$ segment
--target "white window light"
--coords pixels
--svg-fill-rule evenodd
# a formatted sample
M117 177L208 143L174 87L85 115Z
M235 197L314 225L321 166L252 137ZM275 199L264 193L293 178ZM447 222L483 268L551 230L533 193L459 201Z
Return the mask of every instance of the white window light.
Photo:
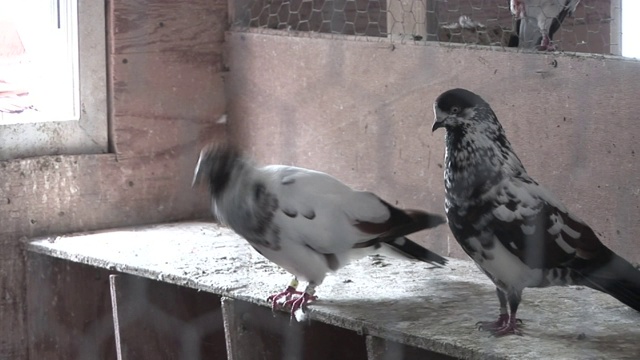
M622 56L636 58L640 59L640 37L638 36L640 33L640 24L637 19L640 15L640 1L636 0L622 0L622 22L621 20L622 28Z
M80 114L78 36L78 15L77 0L0 0L0 86L0 125L41 122L79 120Z
M12 99L2 102L1 98L9 96L6 83L0 82L0 106L25 106L25 111L12 113L0 112L0 161L48 155L97 154L108 152L107 59L106 37L107 33L105 7L104 1L86 0L0 0L0 26L8 24L18 33L19 47L23 47L17 62L10 63L16 57L0 57L0 75L12 81L17 77L26 85L12 88L23 96L15 95ZM20 78L18 72L9 64L30 66L32 70ZM0 28L0 44L7 41L9 32Z

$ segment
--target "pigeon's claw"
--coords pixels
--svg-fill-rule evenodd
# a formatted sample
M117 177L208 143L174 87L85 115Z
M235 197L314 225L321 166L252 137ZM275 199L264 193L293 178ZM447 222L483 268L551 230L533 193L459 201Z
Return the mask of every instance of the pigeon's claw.
M555 45L551 40L548 35L544 35L541 44L536 48L540 51L548 51L553 52L551 51L556 51L557 49Z
M286 307L286 304L293 299L299 298L303 293L297 290L292 286L288 286L284 291L271 295L266 300L271 303L273 311L280 307Z
M292 318L295 317L295 312L300 309L304 311L307 305L308 304L318 299L317 297L306 292L305 291L302 295L296 298L289 300L284 303L284 308L290 308L290 313Z
M510 321L505 326L501 328L491 332L491 335L496 337L500 337L508 335L515 335L522 336L523 334L521 330L519 328L516 321Z
M523 324L521 320L516 318L515 315L501 314L496 322L481 322L477 323L478 329L482 331L488 331L492 336L499 337L507 335L517 335L522 336L522 333L519 328L517 324Z
M494 331L503 327L507 324L509 319L509 315L507 314L500 314L498 318L494 323L494 321L490 321L480 322L476 323L478 330L485 331L490 331L490 332Z

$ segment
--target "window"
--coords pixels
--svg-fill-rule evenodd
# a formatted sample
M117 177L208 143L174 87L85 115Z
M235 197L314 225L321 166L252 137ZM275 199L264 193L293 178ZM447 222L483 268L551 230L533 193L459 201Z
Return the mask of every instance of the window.
M87 0L0 0L0 160L41 155L93 153L107 152L106 32L104 3Z
M622 0L622 55L626 57L640 58L640 40L637 35L640 34L640 25L637 20L638 16L640 13L640 2L636 0Z

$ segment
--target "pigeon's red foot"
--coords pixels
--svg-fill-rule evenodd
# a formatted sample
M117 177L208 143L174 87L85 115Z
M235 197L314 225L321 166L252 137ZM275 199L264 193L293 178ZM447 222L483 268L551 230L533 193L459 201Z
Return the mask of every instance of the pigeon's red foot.
M491 335L498 337L509 335L516 335L521 336L523 335L519 328L518 327L518 323L516 319L511 320L510 318L510 320L506 325L501 328L491 332Z
M496 322L481 322L477 323L479 330L486 331L490 332L492 336L500 337L507 335L517 335L522 336L522 333L518 327L518 323L522 324L522 321L514 316L510 316L507 314L501 314Z
M507 314L500 314L498 318L495 322L491 321L484 322L480 322L476 323L476 325L480 331L494 331L503 327L507 324L509 319L509 315Z
M284 303L284 308L290 308L290 313L292 318L295 317L295 312L300 309L304 310L306 307L306 305L318 299L317 297L304 292L302 295L294 299L288 300Z
M554 44L550 44L545 46L540 45L537 49L540 51L547 51L552 52L557 50L556 46Z
M286 304L293 299L300 298L304 293L296 290L293 286L288 286L285 290L279 293L271 295L267 299L267 301L271 302L273 311L274 310L279 307L286 307Z
M540 51L555 51L557 50L555 45L553 43L548 37L549 36L544 36L542 41L540 45L536 48Z

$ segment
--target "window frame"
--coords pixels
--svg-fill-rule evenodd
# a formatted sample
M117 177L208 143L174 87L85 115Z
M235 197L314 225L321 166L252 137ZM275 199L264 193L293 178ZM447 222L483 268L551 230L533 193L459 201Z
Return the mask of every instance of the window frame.
M104 3L87 0L77 0L79 72L79 120L58 121L4 125L0 124L0 160L5 160L47 155L86 154L108 153L108 127L107 84L106 9Z

